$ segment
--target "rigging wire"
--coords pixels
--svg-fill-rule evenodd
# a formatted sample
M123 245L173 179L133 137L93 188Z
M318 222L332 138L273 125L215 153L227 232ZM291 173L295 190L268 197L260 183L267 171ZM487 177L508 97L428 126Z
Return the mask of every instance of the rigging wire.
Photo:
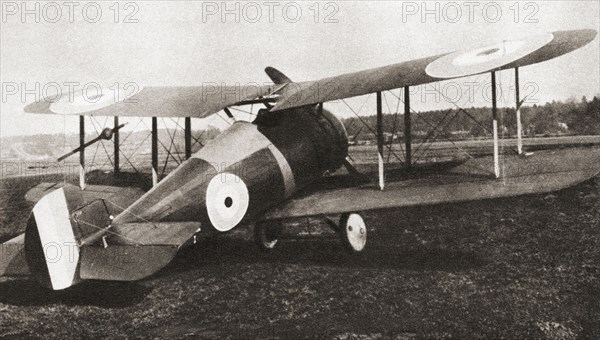
M112 166L114 166L113 162L102 140L100 140L100 142L103 148L106 155ZM98 128L97 130L95 123L96 124L100 125L100 123L96 122L96 120L94 116L90 116L91 118L92 125L96 133L96 134L100 135L100 132L98 132Z
M388 152L387 163L389 163L389 160L393 146L394 131L393 129L392 131L391 142L390 144L391 146ZM385 94L385 92L382 92L382 96L385 102L388 109L388 113L391 114L391 108L387 99L387 97ZM398 144L400 144L400 148L403 154L405 159L406 159L406 154L403 148L401 143ZM394 128L395 130L395 122L398 112L396 111L397 112L393 115L395 116L394 123Z
M377 133L365 122L349 104L343 99L341 99L342 101L352 112L363 124L368 130L376 136L377 136ZM391 148L389 145L385 145L390 152L397 158L399 162L403 164L404 163L398 156Z
M200 142L198 138L196 138L193 134L191 135L192 139L196 142L192 145L192 147L196 145L194 144L200 144L202 148L205 145L201 142ZM186 129L180 125L178 121L176 121L172 118L170 118L179 128L184 129ZM204 132L203 130L200 136L200 137L204 134L205 130Z
M395 133L397 137L397 123L398 113L400 105L400 100L398 100L394 117L392 132L392 139ZM406 152L401 144L402 144L399 140L398 142L400 143L400 147L403 153L404 158L406 161ZM389 153L388 152L387 162L389 163L390 158L391 154ZM387 103L387 96L386 98L386 105ZM387 92L391 92L391 89L390 91ZM401 91L403 90L398 90ZM393 143L393 138L392 141Z
M475 159L474 157L461 147L453 141L450 139L446 138L449 142L453 144L457 149L471 159ZM419 114L411 107L410 109L411 113L414 113L416 117L420 118L423 121L428 125L432 127L433 127L433 125ZM480 166L475 167L479 169L489 173L493 173L488 169ZM401 100L399 96L397 97L400 101Z

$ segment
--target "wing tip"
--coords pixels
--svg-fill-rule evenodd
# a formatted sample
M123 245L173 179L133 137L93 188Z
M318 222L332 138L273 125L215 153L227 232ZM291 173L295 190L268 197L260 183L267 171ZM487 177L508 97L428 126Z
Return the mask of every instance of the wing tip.
M596 29L580 29L576 30L557 31L552 33L555 37L555 39L561 43L568 42L572 47L569 51L573 51L578 49L590 43L596 39L598 32Z

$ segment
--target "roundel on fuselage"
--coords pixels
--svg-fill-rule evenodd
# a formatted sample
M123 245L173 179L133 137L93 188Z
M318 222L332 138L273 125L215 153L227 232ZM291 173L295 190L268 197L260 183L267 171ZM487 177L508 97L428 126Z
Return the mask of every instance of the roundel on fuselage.
M206 206L209 219L214 228L222 232L228 231L232 229L240 223L248 211L249 201L249 192L247 186L241 178L231 173L220 173L213 177L209 182L206 193Z

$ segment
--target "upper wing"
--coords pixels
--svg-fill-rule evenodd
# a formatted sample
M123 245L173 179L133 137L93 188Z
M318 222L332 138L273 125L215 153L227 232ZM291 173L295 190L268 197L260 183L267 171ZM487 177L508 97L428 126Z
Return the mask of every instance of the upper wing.
M189 117L204 118L225 108L241 102L268 97L277 88L267 85L248 84L236 86L212 85L184 87L144 87L136 91L130 88L108 89L102 89L101 93L97 94L97 89L90 91L92 94L80 92L73 94L68 93L49 98L27 105L24 110L28 113L80 115L109 116L160 117Z
M573 30L571 31L560 31L511 41L507 41L475 49L466 50L414 60L392 65L322 79L315 81L302 82L289 84L280 95L277 104L273 110L280 110L357 96L375 92L457 78L529 65L545 61L575 50L591 42L597 35L596 30Z
M581 47L592 41L598 33L594 30L574 30L550 33L511 41L507 41L477 49L473 49L434 56L368 70L307 82L289 82L288 78L278 73L266 72L283 84L261 86L256 84L232 86L214 85L183 87L145 87L134 93L129 88L111 89L103 89L101 94L91 93L65 94L59 97L49 98L27 105L24 111L30 113L111 116L166 117L189 117L204 118L227 107L260 100L277 102L273 110L280 110L362 95L374 92L462 77L534 64L565 54Z
M479 169L491 168L494 160L490 157L473 159L447 171L433 174L426 174L419 178L387 183L383 192L374 184L356 185L323 190L318 188L299 195L263 215L263 220L271 220L385 209L393 208L469 201L556 191L576 184L597 175L600 171L600 153L598 148L576 148L563 150L537 151L532 157L506 156L504 160L503 177L499 179Z

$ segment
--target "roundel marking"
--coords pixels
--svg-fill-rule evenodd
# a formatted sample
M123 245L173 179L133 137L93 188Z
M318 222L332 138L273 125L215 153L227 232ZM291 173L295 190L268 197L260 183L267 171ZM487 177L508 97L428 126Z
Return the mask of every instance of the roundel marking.
M221 173L214 176L210 181L207 188L206 197L206 207L211 224L219 231L224 232L232 229L239 224L244 217L248 209L249 203L249 192L247 186L241 178L231 173Z
M442 79L455 78L478 74L496 69L520 59L538 50L552 41L555 37L550 33L515 40L506 41L479 48L464 50L451 53L436 59L427 66L425 71L429 76Z

